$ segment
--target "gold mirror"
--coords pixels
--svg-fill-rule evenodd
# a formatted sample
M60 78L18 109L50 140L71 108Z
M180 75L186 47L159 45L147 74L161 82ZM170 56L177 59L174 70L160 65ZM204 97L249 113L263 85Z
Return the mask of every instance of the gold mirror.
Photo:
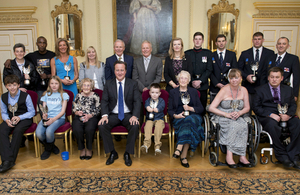
M55 35L55 41L59 38L63 38L67 39L70 45L70 55L75 56L81 56L83 57L85 55L83 50L82 49L82 14L83 14L81 10L78 10L78 6L75 4L73 7L72 4L68 1L70 0L64 0L61 4L61 6L55 5L56 10L51 11L51 16L53 20L54 29Z
M209 9L207 13L208 19L208 49L210 49L213 51L217 49L215 44L215 40L218 34L223 34L227 37L227 42L226 49L236 52L237 32L237 23L239 12L239 10L234 8L235 4L228 5L230 3L226 0L220 0L218 4L219 5L213 4L212 5L212 9Z

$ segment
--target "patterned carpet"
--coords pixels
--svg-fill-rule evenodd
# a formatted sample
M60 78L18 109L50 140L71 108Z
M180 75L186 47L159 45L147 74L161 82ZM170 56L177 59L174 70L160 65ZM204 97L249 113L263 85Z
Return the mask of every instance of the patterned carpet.
M300 172L292 170L288 170L285 172L258 172L243 170L223 170L201 171L191 169L187 171L177 170L149 170L143 171L129 169L131 170L87 171L80 171L76 170L66 171L20 171L16 170L0 175L0 194L18 193L27 194L85 194L89 193L96 194L300 194Z

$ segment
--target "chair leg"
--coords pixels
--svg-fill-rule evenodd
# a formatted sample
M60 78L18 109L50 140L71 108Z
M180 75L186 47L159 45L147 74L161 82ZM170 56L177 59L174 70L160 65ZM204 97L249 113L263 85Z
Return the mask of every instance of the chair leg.
M68 140L67 142L68 138L68 132L66 132L65 135L65 146L67 152L68 150Z
M172 143L171 132L169 132L169 148L170 158L172 158Z
M70 154L71 156L73 151L72 142L72 131L70 131L70 136L69 134L70 142Z
M98 155L100 158L100 134L98 130L97 132L97 136L96 134L97 138L97 143L98 151Z
M34 143L35 151L36 158L40 157L39 156L37 144L37 140L35 132L33 135L34 139Z
M204 158L204 153L205 147L205 143L206 142L202 141L202 158Z
M141 144L141 131L139 132L139 136L138 145L139 143L138 148L138 158L140 158L141 150L140 152Z

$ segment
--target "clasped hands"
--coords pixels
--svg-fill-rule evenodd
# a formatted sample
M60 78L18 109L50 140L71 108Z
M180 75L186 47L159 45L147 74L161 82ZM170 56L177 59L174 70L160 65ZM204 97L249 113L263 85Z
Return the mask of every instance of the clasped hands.
M283 121L288 121L290 118L290 116L286 114L278 114L280 115L274 114L273 113L269 116L278 122Z
M20 117L16 116L14 116L14 118L13 116L11 120L9 119L6 120L6 122L9 127L13 127L17 124L18 124L19 121L20 123Z
M76 110L75 115L77 115L81 117L81 119L84 119L82 121L83 123L88 122L89 119L92 118L93 115L91 114L83 114L83 111L77 111Z
M201 86L201 81L199 80L196 80L192 81L192 86L197 89L199 89Z
M64 85L71 85L75 82L73 80L63 79L61 80Z
M193 112L194 111L193 107L187 105L183 105L184 110L187 111L192 111ZM182 112L176 115L175 113L174 118L178 119L181 118L185 118L184 113L185 112Z
M228 118L235 120L236 120L241 116L239 112L233 111L235 112L227 113L226 112L225 117Z
M156 108L151 108L150 106L146 106L148 107L146 108L149 113L154 112L158 113L158 109Z
M50 126L54 121L54 119L52 118L48 118L48 114L47 113L43 113L43 116L42 116L44 120L48 120L49 121L45 122L45 125Z

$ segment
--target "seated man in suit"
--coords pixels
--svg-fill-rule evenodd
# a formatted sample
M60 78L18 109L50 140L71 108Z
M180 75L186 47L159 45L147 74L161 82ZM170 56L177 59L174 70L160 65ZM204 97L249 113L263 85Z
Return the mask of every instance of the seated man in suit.
M283 78L284 76L282 83L293 87L293 91L295 99L296 102L299 92L300 72L299 60L298 56L291 54L287 53L287 49L289 48L289 39L285 37L282 37L278 39L276 46L278 53L271 56L270 56L269 60L265 62L269 69L276 66L282 68L284 71ZM294 82L290 83L290 80L292 73L293 75L293 81Z
M257 88L256 89L256 93L254 96L253 105L253 109L265 131L267 131L270 135L272 137L275 156L285 167L292 167L300 169L299 155L300 151L300 132L299 130L300 122L299 118L295 116L296 109L297 109L292 88L288 86L280 83L282 82L284 73L282 69L278 67L274 67L269 70L268 75L268 79L269 83L267 83ZM281 121L286 121L290 132L290 142L287 147L283 145L280 140L281 132L281 127L279 123ZM280 114L278 110L278 104L284 105L288 105L288 111L284 114Z
M15 164L15 163L21 143L23 134L32 124L32 118L35 114L35 111L30 95L24 92L19 89L20 85L20 80L18 76L14 75L9 75L4 79L5 87L9 91L1 95L1 114L3 121L0 125L0 151L2 163L0 166L0 172L2 173L12 168ZM11 142L9 136L13 130Z
M216 41L217 51L213 52L212 56L213 70L212 74L210 76L211 83L210 84L210 102L212 102L214 98L221 88L228 84L228 74L230 69L234 68L238 68L236 56L235 52L230 51L226 49L227 40L226 42L226 36L222 34L220 34L216 37Z
M139 124L138 117L140 113L141 99L140 94L138 88L138 83L131 79L125 77L127 65L126 62L118 61L114 63L116 79L112 79L106 82L102 96L101 107L102 119L99 121L98 126L99 131L103 139L105 153L110 153L110 155L106 162L106 166L112 164L114 160L118 159L118 154L115 150L111 134L111 129L116 126L120 125L125 127L128 131L127 141L126 148L124 155L125 165L131 166L132 162L129 154L134 154L135 141L138 134L139 128Z
M114 43L114 48L115 54L111 56L106 59L105 74L105 79L108 80L115 78L116 78L115 74L114 73L114 63L117 61L122 61L127 63L127 69L126 78L132 78L133 61L134 61L132 56L126 55L123 53L125 49L125 44L123 40L117 39Z

